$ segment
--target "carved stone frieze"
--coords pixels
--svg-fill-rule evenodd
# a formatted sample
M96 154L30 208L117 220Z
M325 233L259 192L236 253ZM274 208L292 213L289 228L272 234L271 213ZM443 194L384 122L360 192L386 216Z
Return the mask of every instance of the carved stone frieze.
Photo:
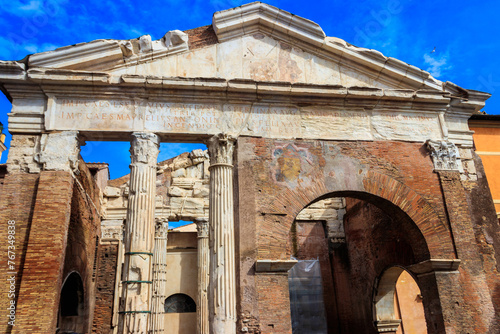
M101 240L104 241L119 241L123 240L123 227L121 226L102 226L101 229Z

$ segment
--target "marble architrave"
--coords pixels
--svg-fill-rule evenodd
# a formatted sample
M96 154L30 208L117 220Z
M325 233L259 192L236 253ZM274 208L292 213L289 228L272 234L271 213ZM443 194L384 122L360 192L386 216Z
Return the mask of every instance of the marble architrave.
M206 134L229 133L235 135L248 135L275 138L293 138L351 140L393 140L424 141L429 138L443 139L438 113L434 113L378 111L368 112L361 110L333 109L332 107L300 107L293 105L259 104L167 102L150 100L104 99L80 98L76 99L51 97L45 125L48 130L60 130L77 129L81 131L103 131L116 132L133 130L169 134Z

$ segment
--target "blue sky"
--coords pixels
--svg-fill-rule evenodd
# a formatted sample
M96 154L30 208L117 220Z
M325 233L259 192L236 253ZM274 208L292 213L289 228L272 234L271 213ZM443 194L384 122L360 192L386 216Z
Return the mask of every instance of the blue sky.
M453 2L432 0L408 1L398 0L340 1L336 0L294 1L269 1L267 3L314 21L320 25L327 35L341 38L352 44L377 50L428 71L441 81L451 81L465 88L489 92L494 95L487 101L484 110L490 114L500 114L500 68L498 61L500 26L497 19L500 13L500 2L492 0L472 1L457 0ZM0 60L19 60L32 53L47 51L59 47L103 38L116 39L132 39L148 33L155 39L161 38L167 31L175 29L184 30L211 24L212 14L216 11L238 6L251 1L223 0L170 1L148 0L135 1L123 0L110 1L104 0L71 1L67 0L0 0ZM93 142L82 148L82 156L89 162L110 162L112 179L128 173L129 157L129 144ZM179 144L162 145L159 161L190 150L204 146L198 144L183 145ZM11 106L8 100L0 93L0 120L5 126ZM7 160L5 152L0 163Z

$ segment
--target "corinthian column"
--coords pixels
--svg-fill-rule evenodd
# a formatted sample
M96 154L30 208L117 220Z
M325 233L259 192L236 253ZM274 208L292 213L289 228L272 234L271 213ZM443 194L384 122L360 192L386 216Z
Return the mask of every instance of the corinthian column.
M148 334L151 309L151 300L153 243L155 235L155 224L154 217L156 186L156 169L159 146L158 138L155 134L145 133L132 133L130 176L128 206L126 222L125 245L124 291L123 330L123 334Z
M234 243L233 184L233 155L235 139L221 134L210 138L208 147L210 158L210 192L209 213L210 231L209 235L210 251L209 309L210 313L210 334L236 334L236 303L235 266Z
M208 300L209 270L209 262L210 258L209 247L209 232L208 219L203 218L196 219L198 235L198 285L197 330L197 334L209 334L209 315Z
M167 245L168 223L168 219L158 219L156 223L153 263L152 308L150 333L164 333L165 330L164 325L164 302L166 298L166 284L167 262Z

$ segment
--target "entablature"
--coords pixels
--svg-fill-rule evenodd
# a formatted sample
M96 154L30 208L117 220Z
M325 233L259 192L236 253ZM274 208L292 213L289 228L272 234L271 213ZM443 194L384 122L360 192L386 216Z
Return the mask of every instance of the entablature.
M462 146L472 145L472 135L466 124L467 117L482 106L481 99L489 94L474 92L474 99L468 101L464 96L456 97L447 91L374 88L370 87L346 87L338 85L322 85L242 79L204 78L187 78L128 75L115 76L102 72L92 72L52 69L29 69L23 78L6 79L3 88L9 93L14 106L9 116L9 130L14 133L31 133L51 131L77 130L88 140L95 140L97 132L101 140L103 132L126 134L136 131L149 131L164 135L174 135L185 139L194 136L201 137L223 132L238 136L258 136L274 138L293 138L339 140L395 140L424 142L428 139L443 140L449 139Z

